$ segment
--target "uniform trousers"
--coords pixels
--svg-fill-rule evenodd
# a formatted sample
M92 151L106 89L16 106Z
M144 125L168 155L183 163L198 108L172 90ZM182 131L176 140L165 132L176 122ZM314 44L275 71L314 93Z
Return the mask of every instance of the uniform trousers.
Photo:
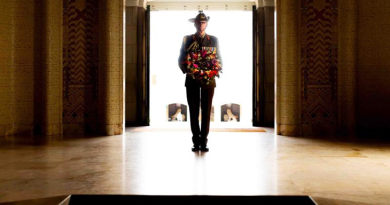
M209 132L210 118L211 111L212 105L212 101L214 93L214 87L202 88L199 86L186 86L187 98L190 114L190 118L191 130L193 135L192 140L195 146L206 146L208 141L207 137ZM199 118L200 106L201 108L201 130L199 124Z

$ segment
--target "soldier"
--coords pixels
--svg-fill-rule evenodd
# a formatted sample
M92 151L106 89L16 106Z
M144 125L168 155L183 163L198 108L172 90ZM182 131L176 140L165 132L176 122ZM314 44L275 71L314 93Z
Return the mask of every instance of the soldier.
M216 86L216 78L208 84L204 81L200 81L193 78L187 74L185 82L187 96L187 100L189 105L191 130L193 135L192 139L194 146L191 151L209 151L207 144L208 140L207 138L209 131L211 109L212 105L212 101L214 94L214 89ZM201 10L195 18L188 19L193 23L197 30L195 34L188 35L184 36L180 51L179 61L178 59L179 66L184 75L187 71L187 67L181 63L187 55L190 52L197 49L216 49L216 53L219 58L221 67L222 67L222 59L220 53L218 40L216 36L208 35L205 31L210 17L206 16ZM200 102L201 104L202 115L201 124L201 129L200 131L198 116L199 118L199 112Z

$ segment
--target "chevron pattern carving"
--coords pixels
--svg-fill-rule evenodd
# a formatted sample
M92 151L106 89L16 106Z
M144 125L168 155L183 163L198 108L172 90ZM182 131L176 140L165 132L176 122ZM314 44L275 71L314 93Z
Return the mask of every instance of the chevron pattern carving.
M338 14L337 7L337 0L301 0L301 69L302 75L301 79L302 87L302 124L336 124L337 120L337 84L338 54L337 18Z
M64 0L64 8L63 12L64 22L63 61L63 80L64 94L63 99L63 124L74 124L97 123L97 111L98 101L97 97L98 89L98 17L98 0Z

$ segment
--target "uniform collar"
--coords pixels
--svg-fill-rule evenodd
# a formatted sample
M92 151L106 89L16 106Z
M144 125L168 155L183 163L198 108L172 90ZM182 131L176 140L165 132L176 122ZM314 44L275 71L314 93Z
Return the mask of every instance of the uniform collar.
M195 41L197 38L199 41L203 41L206 37L207 40L209 40L209 36L206 32L202 35L204 36L200 36L196 33L195 32L194 37Z
M201 36L197 36L202 39L205 37L206 33L205 33Z

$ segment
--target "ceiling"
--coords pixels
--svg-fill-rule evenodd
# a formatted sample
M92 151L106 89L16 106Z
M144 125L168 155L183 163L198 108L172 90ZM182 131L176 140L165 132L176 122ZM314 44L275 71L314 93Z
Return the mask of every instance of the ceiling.
M152 10L211 10L246 10L251 11L253 6L259 7L268 6L274 6L274 0L191 0L193 1L187 0L126 0L126 6L137 6L146 8L149 4Z
M210 2L208 3L217 2L255 2L255 0L195 0L191 1L187 0L147 0L147 2L190 2L194 3L203 2Z

